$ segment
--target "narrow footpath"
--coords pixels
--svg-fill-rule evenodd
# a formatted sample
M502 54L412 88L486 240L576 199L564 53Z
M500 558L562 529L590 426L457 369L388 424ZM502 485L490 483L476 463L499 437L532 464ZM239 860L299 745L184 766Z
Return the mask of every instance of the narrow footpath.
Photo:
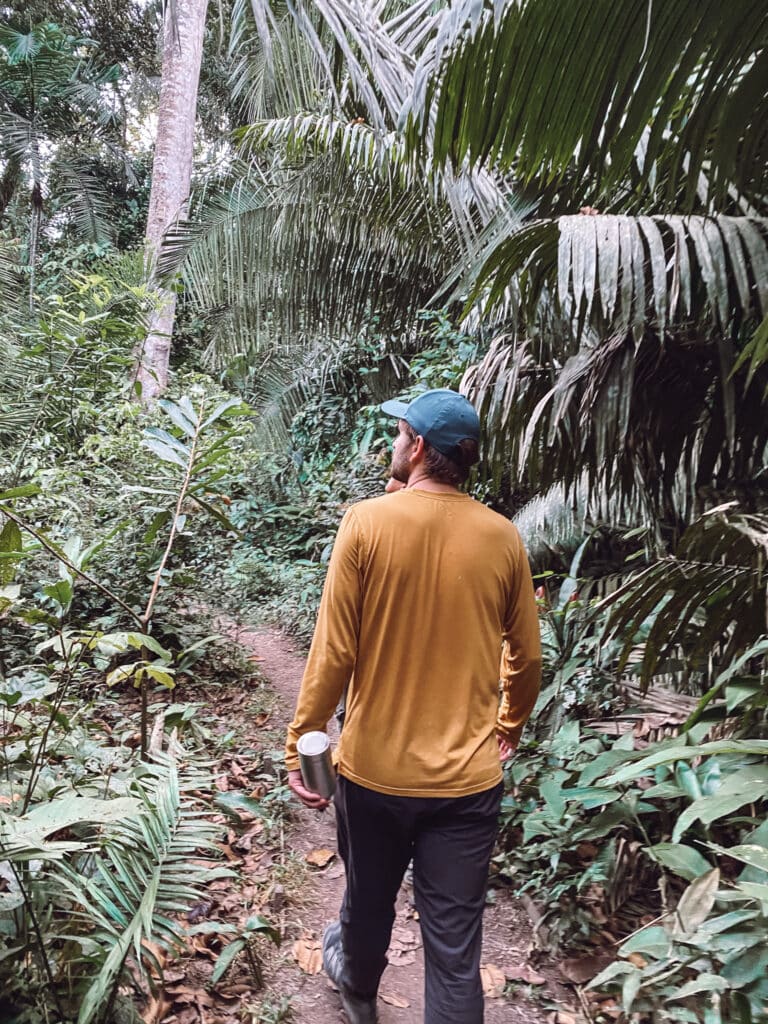
M287 907L287 923L293 936L292 956L286 957L268 980L268 988L276 994L292 994L292 1020L299 1024L334 1024L343 1019L337 997L320 967L320 942L325 925L336 917L344 888L343 868L337 854L333 808L321 814L297 805L294 823L286 834L286 845L302 860L315 851L320 861L330 858L326 866L314 869L302 894L301 908ZM485 916L485 935L482 961L486 1003L486 1024L543 1024L557 1019L555 1014L545 1009L547 984L526 962L531 946L531 926L524 910L507 892L495 890ZM419 928L408 887L404 885L398 900L397 915L389 957L390 964L382 980L379 1005L381 1024L420 1024L423 1020L423 960ZM257 663L260 671L278 698L274 724L285 726L292 716L304 668L305 660L279 632L266 628L230 628L226 631ZM511 998L502 994L507 978L521 978ZM525 993L534 990L542 995L541 1002L527 999ZM532 975L535 986L525 983Z

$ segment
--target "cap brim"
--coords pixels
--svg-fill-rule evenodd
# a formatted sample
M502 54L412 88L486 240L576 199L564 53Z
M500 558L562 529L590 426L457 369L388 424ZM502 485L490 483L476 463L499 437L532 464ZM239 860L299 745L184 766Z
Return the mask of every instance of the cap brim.
M405 417L409 407L408 403L397 400L389 400L381 404L380 409L386 414L400 419Z

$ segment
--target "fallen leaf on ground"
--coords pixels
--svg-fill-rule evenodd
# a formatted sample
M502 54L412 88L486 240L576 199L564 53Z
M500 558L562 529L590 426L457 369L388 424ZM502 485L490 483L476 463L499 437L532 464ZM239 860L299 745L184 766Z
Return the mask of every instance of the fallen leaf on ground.
M313 850L306 854L304 860L311 865L320 868L326 867L336 856L336 852L332 850L322 848Z
M228 844L220 842L214 843L222 852L228 861L236 863L241 863L241 858L237 856ZM224 887L230 888L231 883L227 882Z
M266 712L261 712L254 717L253 723L255 726L261 728L268 722L270 718L270 714Z
M595 955L576 958L570 958L563 961L559 964L559 970L566 979L576 984L584 984L592 979L612 961L612 957L607 955Z
M417 932L408 928L398 927L394 927L392 934L392 947L403 949L418 949L421 944L420 938Z
M407 1008L411 1005L408 1000L401 996L393 993L381 993L380 997L382 1001L390 1005L400 1008Z
M505 974L507 979L512 980L525 982L529 984L538 985L544 984L546 980L544 976L540 974L528 964L521 964L506 969Z
M293 954L299 966L303 972L311 975L315 975L320 973L322 969L322 955L320 942L315 939L307 937L303 937L295 941L293 948Z
M388 956L388 961L391 966L407 966L416 963L416 956L412 951L404 950L390 949Z
M484 994L489 998L498 998L502 996L506 981L505 973L498 966L491 964L480 965L481 980Z
M141 1020L146 1024L158 1024L166 1015L173 1005L162 993L156 997L151 997L149 1003L141 1015Z

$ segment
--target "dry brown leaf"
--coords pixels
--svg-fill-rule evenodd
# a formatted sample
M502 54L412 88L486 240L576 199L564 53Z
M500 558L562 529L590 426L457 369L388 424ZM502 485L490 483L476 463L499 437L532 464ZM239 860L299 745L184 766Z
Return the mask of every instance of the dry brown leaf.
M400 995L393 993L380 993L381 1000L389 1005L400 1008L408 1008L410 1005L409 1001Z
M406 927L394 927L392 934L392 944L395 948L408 949L415 949L420 947L421 943L419 935L414 931Z
M559 964L559 970L567 980L575 984L581 985L591 980L612 961L612 957L604 954L602 955L587 956L576 958L570 958L563 961Z
M505 970L506 979L525 982L529 984L538 985L544 984L546 980L544 976L540 974L528 964L516 965Z
M325 868L336 856L336 852L329 849L322 848L315 849L307 853L304 858L307 863L318 868Z
M228 844L221 842L214 843L222 852L228 861L239 864L241 862L241 858L237 856ZM225 885L219 888L230 888L232 883L228 881ZM216 887L212 885L211 888Z
M173 1004L162 993L155 997L150 997L150 1001L141 1015L141 1020L146 1024L159 1024L170 1010Z
M293 955L302 971L310 975L316 975L320 973L322 969L322 954L320 942L315 939L307 937L303 937L295 941L293 948Z
M228 778L226 774L222 774L215 779L215 785L217 790L221 792L227 792L229 788L229 782Z
M254 726L261 728L268 722L270 718L270 714L267 712L258 713L253 721Z
M491 998L498 998L502 996L506 981L505 973L500 968L493 964L480 965L480 972L483 991L486 997Z
M412 951L400 950L393 950L390 948L388 955L388 961L391 966L407 966L416 963L416 956Z

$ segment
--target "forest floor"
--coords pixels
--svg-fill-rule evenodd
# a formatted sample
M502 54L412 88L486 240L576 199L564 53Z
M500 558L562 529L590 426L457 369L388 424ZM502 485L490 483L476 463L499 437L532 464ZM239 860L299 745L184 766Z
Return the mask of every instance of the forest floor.
M227 621L217 625L254 666L253 676L220 684L205 712L204 727L215 738L225 737L215 776L218 806L227 805L228 813L214 816L222 827L220 847L236 878L211 883L208 899L189 914L192 922L210 921L210 930L194 937L194 955L167 965L163 987L141 1013L145 1024L280 1024L338 1024L344 1019L337 996L321 969L320 944L324 927L337 916L344 886L344 870L337 853L333 808L321 814L302 807L265 769L271 752L281 748L286 725L291 718L304 667L304 659L281 633L266 627L238 627ZM482 969L486 997L485 1024L579 1024L573 990L564 988L555 968L536 947L526 908L504 888L491 888L485 915ZM423 1020L423 960L419 927L410 889L405 884L400 892L388 966L379 991L380 1024L416 1024ZM282 933L279 948L260 936L253 945L262 979L258 979L244 954L239 955L217 985L209 984L214 965L229 935L217 932L216 921L240 928L252 914L260 914ZM270 810L266 815L254 812L258 800Z

